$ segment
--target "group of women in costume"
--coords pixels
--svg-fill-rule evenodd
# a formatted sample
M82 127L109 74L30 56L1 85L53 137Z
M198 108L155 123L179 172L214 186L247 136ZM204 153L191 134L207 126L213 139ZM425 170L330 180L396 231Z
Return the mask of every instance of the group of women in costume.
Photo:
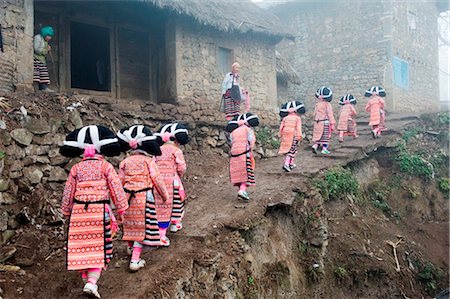
M64 191L61 209L64 215L69 219L67 247L67 270L79 270L84 284L83 293L100 298L97 282L103 269L105 269L112 257L112 240L118 229L118 224L122 224L123 230L122 240L127 242L128 252L131 256L129 268L132 273L145 266L145 261L140 257L144 246L151 247L170 246L170 241L167 236L167 231L176 232L182 229L182 221L184 214L185 191L181 179L186 170L186 164L180 145L186 144L189 140L188 130L180 123L169 123L153 134L147 125L135 125L122 129L116 134L106 127L95 125L86 126L70 133L66 138L60 150L61 154L71 158L83 155L82 161L74 165L69 174ZM121 152L129 152L128 156L119 164L119 173L103 156L119 156ZM117 221L112 211L111 201L118 214Z
M188 129L181 123L174 122L163 125L155 134L147 125L134 125L123 128L116 133L105 127L97 125L85 126L68 134L59 153L70 158L83 156L82 161L72 167L65 186L61 208L64 215L69 219L67 247L67 269L80 271L84 285L83 292L100 299L97 283L101 273L106 268L112 257L112 241L121 223L123 229L122 240L127 242L130 257L129 270L134 273L145 266L145 260L140 257L144 247L170 246L167 230L174 233L181 230L186 196L182 181L186 168L186 163L180 146L189 143ZM256 138L253 128L259 125L259 118L249 111L248 93L239 92L246 100L246 113L240 113L240 102L233 99L231 89L238 84L237 77L239 65L233 63L233 71L225 76L223 96L228 123L225 129L229 133L230 149L230 160L229 171L231 183L238 188L238 198L249 200L247 187L255 184L255 160L253 154ZM302 121L300 116L306 112L303 103L294 100L283 104L280 109L281 123L279 132L280 142L279 154L285 155L283 169L288 173L294 168L298 145L302 138ZM331 105L332 91L327 87L320 87L316 93L317 102L314 112L313 151L317 154L320 146L322 154L328 154L330 137L336 125ZM384 127L384 89L376 86L366 91L366 95L371 97L365 109L369 112L373 138L379 137ZM356 98L350 94L342 97L339 102L341 109L337 128L340 142L348 135L356 137L355 108ZM118 171L104 158L119 155L124 152L129 154L120 164ZM111 206L115 207L118 215L116 220Z

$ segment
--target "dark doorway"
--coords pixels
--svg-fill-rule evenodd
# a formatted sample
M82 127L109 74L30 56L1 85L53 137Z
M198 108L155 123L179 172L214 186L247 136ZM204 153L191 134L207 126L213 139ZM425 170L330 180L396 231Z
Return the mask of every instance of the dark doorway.
M71 22L71 87L76 88L101 91L111 91L110 53L110 48L109 29L102 27L81 23Z

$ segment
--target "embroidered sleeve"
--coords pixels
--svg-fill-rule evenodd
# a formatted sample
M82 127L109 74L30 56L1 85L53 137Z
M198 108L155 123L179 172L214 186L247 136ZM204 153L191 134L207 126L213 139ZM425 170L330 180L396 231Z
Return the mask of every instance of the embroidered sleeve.
M250 129L249 127L248 131L248 135L247 136L249 137L247 137L250 144L250 148L253 149L256 141L256 139L253 129Z
M73 201L76 189L77 182L76 175L76 165L72 167L72 168L67 179L63 194L63 200L61 206L62 213L66 216L68 216L71 214L71 210L73 205Z
M355 108L352 104L350 107L351 107L351 115L353 116L357 115L357 113Z
M334 125L336 123L333 113L332 107L330 103L328 101L327 104L327 108L328 118L330 122L330 124Z
M283 131L285 123L285 118L283 118L281 122L279 130L279 135L278 135L281 139Z
M366 112L370 112L371 102L371 100L368 100L370 101L366 104L365 109Z
M385 105L385 101L381 98L379 100L381 110L382 109L384 109Z
M184 156L181 150L177 150L174 155L175 155L175 159L177 172L180 177L182 177L186 171L187 167L184 157Z
M296 126L296 134L297 140L301 140L302 138L302 126L301 117L299 116L297 117Z
M125 163L123 160L119 165L119 178L123 186L125 183Z
M123 189L121 181L113 166L109 162L105 170L105 175L109 189L111 198L119 213L120 213L128 209L128 204L127 197Z
M170 200L170 196L167 189L164 181L156 164L153 159L152 159L150 163L148 163L148 169L153 183L158 193L163 197L164 201Z

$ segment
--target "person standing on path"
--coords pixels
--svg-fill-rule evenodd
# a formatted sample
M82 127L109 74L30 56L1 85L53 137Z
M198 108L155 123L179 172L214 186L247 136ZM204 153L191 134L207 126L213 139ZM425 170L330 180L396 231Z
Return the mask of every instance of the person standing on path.
M255 180L254 172L255 168L255 162L252 150L255 146L256 140L255 134L253 128L259 125L259 120L257 116L251 113L236 115L233 120L229 122L226 128L226 131L230 132L231 145L230 154L230 180L233 185L239 187L238 196L245 200L249 200L249 196L246 190L248 186L255 186Z
M347 94L340 99L338 103L341 105L341 109L340 109L338 125L337 129L339 133L339 142L344 142L344 136L353 136L354 139L358 137L356 129L356 122L354 119L357 113L354 107L356 104L356 99L352 94Z
M290 101L290 102L283 104L280 110L280 117L282 117L282 121L280 126L279 135L280 139L281 137L280 148L278 154L285 154L285 160L282 169L289 173L296 166L294 162L297 152L298 144L302 139L302 121L300 115L306 112L304 105L298 101Z
M182 220L184 216L184 207L186 195L184 187L181 179L186 171L187 168L184 156L180 146L189 143L189 133L186 127L179 123L170 123L163 126L155 135L157 136L159 144L161 144L161 156L156 157L156 162L168 190L170 196L173 200L173 207L169 217L168 218L165 214L163 219L158 220L158 225L161 221L160 234L164 237L166 236L167 226L170 222L170 231L174 233L182 229Z
M370 97L369 101L366 105L365 109L369 114L369 125L372 129L372 134L373 138L381 137L381 131L385 129L385 103L382 97L386 96L386 92L382 87L378 86L373 86L365 92L365 96Z
M145 266L145 260L141 259L141 253L145 245L157 247L162 245L158 229L157 220L155 198L156 194L161 194L163 202L169 202L169 195L162 177L154 160L153 156L161 155L161 151L156 136L153 135L149 127L145 125L133 125L133 126L121 129L117 134L122 151L129 151L130 155L121 162L119 166L119 175L125 191L128 195L127 197L130 207L124 215L123 236L123 240L128 242L129 253L131 253L131 257L129 268L131 272L135 272Z
M40 33L34 36L33 42L34 50L34 63L33 82L35 86L35 90L40 90L44 92L55 92L49 88L50 80L46 57L50 53L51 49L49 42L54 36L54 31L51 26L47 26L42 28Z
M68 134L60 151L63 156L73 158L83 155L82 161L74 165L71 169L64 189L61 210L68 221L67 244L67 269L80 272L84 284L83 293L100 299L97 283L102 271L106 268L113 256L113 245L112 241L113 235L119 229L110 205L111 198L118 212L119 224L123 223L123 216L128 207L127 198L118 175L112 165L105 160L104 156L116 156L120 154L120 147L117 137L111 130L103 126L89 125L76 130Z
M313 153L317 154L319 146L322 146L321 154L329 154L329 144L331 136L332 130L334 132L335 120L330 102L332 101L332 91L330 88L323 86L318 89L315 95L318 101L315 107L314 114L314 120L313 137L312 137L314 144L312 148Z
M248 112L250 108L250 104L248 92L240 88L240 67L239 63L236 62L232 64L232 71L226 74L223 80L222 85L221 91L222 97L221 109L225 114L228 121L232 120L236 116L240 114L241 104L244 100L246 103L246 112Z

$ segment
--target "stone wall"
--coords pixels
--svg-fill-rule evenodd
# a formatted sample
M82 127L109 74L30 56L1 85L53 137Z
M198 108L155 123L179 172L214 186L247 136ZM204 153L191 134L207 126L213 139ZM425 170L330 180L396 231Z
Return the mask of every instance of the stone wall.
M433 1L394 1L393 6L392 30L393 36L393 54L409 63L409 83L407 88L403 88L399 87L394 84L394 109L398 111L439 111L439 104L438 43L437 18L439 14L436 5Z
M241 86L250 91L252 107L273 110L277 107L276 90L275 52L273 43L255 37L249 36L227 34L216 31L212 31L207 28L181 20L178 24L177 39L177 48L179 59L177 63L178 93L180 101L193 96L205 96L210 102L210 106L213 110L219 107L221 96L221 84L225 74L219 71L217 59L218 48L222 47L234 50L234 59L241 64Z
M365 89L373 85L382 85L387 91L386 103L389 110L402 112L438 110L438 76L437 20L438 12L434 1L357 1L341 0L332 2L326 1L318 4L292 3L275 7L274 11L295 32L296 38L294 42L286 41L278 45L279 50L292 64L302 78L302 84L292 90L299 96L307 99L311 106L314 92L320 85L329 85L338 98L346 93L352 93L360 99L359 103L365 104L366 100L362 96ZM406 89L395 86L393 62L394 55L409 62L409 85ZM411 19L413 19L415 29L410 28Z
M12 91L30 89L32 82L33 51L32 47L33 29L33 0L0 0L0 23L2 26L2 32L4 47L4 53L0 52L0 94L4 94Z
M307 108L311 109L315 101L314 92L322 85L330 86L334 92L336 99L350 92L360 100L358 106L360 107L367 101L363 97L364 90L373 85L378 84L385 85L385 79L386 65L389 61L389 50L391 39L389 31L386 27L384 10L381 1L340 1L314 4L308 3L292 3L275 7L274 11L296 36L294 41L285 40L276 47L290 63L301 77L301 85L294 86L294 93L298 98L306 100ZM335 99L332 104L337 104ZM391 100L389 95L387 101Z

